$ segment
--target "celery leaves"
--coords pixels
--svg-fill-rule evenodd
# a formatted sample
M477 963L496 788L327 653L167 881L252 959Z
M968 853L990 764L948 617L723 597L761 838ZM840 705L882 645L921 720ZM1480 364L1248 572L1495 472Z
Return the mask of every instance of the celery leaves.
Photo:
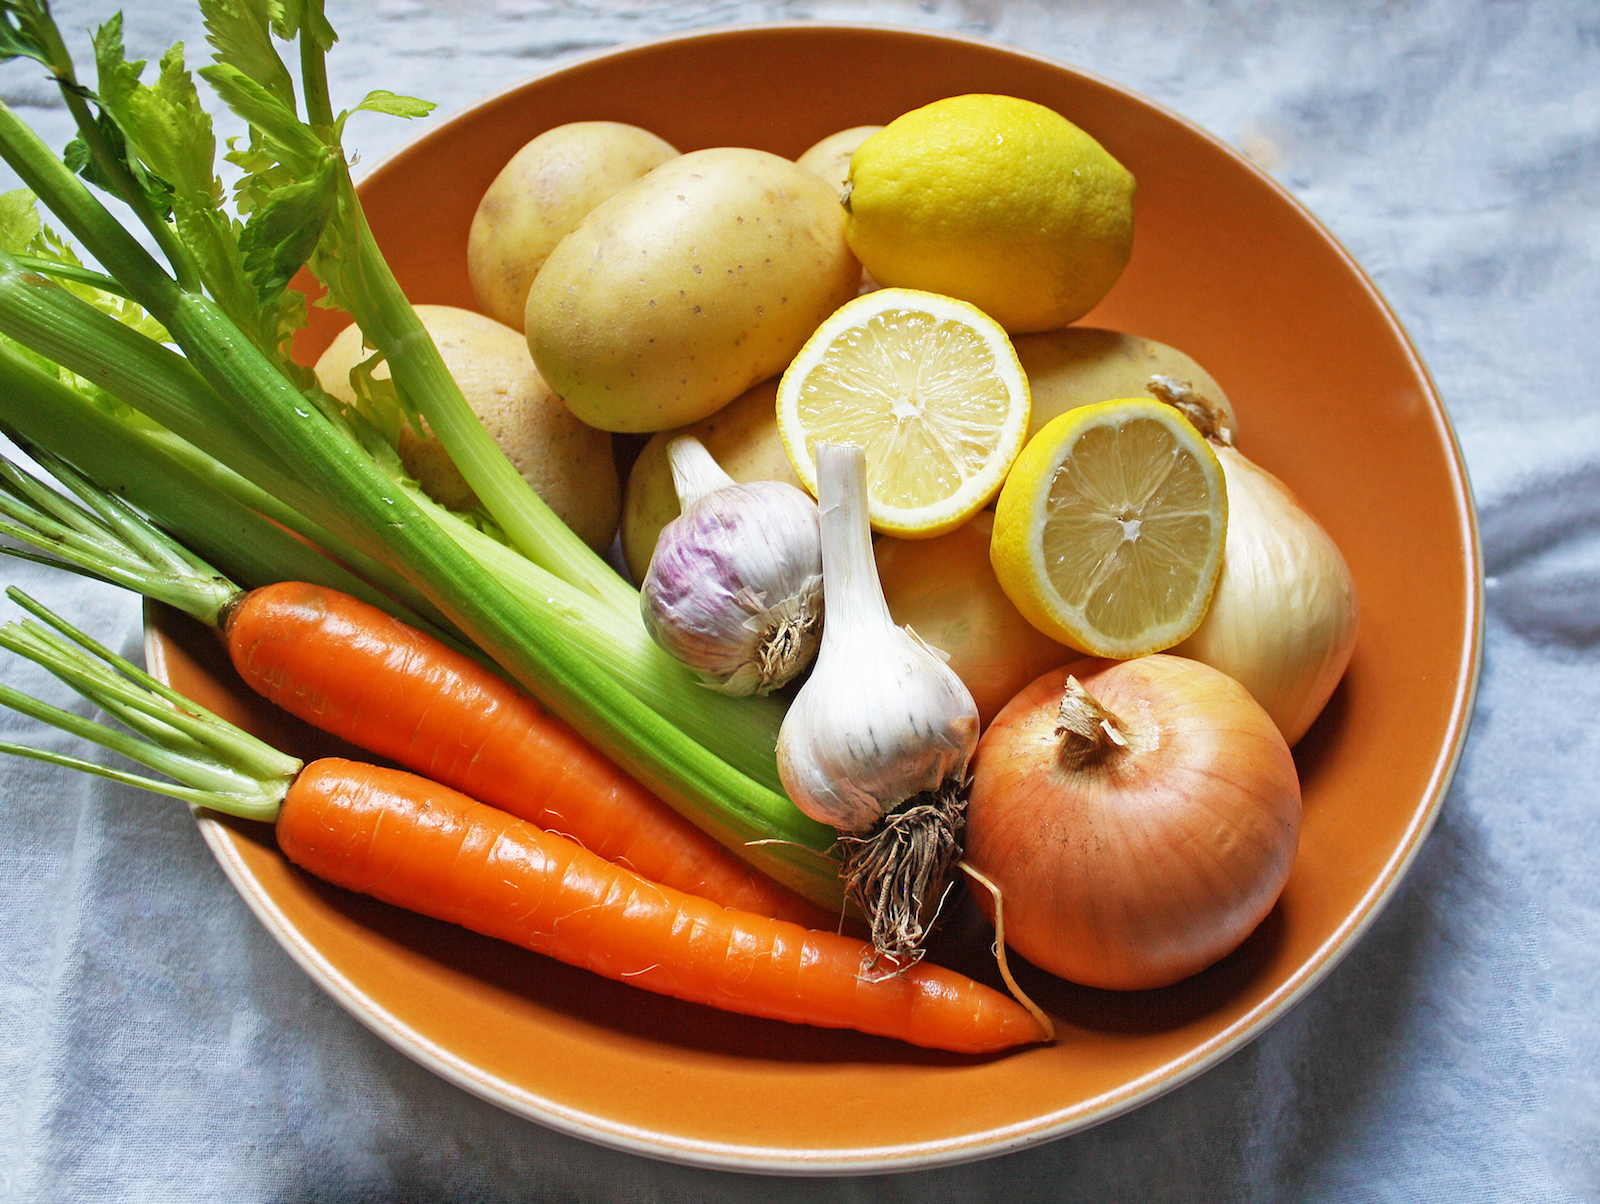
M59 36L49 14L47 5L40 0L7 0L0 4L0 62L19 57L31 58L47 67L59 78L63 57Z
M215 61L230 65L255 81L292 111L297 106L294 80L274 47L271 34L272 10L279 6L264 0L206 0L200 7Z

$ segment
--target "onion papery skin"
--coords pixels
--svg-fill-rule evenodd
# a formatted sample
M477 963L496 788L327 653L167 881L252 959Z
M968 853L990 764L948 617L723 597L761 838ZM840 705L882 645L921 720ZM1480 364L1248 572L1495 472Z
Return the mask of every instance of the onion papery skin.
M1231 447L1215 446L1228 491L1229 518L1223 564L1209 608L1199 627L1171 652L1204 662L1241 682L1270 714L1291 746L1298 741L1323 709L1349 664L1356 642L1359 608L1355 581L1337 545L1280 480Z
M1166 986L1197 973L1233 951L1265 918L1285 886L1298 847L1302 795L1289 746L1271 719L1242 686L1217 670L1185 658L1159 654L1128 661L1084 660L1041 676L1004 707L981 740L973 761L965 860L1001 889L1006 943L1041 969L1082 985L1122 991ZM1060 705L1071 676L1116 718L1128 744L1073 765L1061 756ZM990 893L979 889L973 895L993 919Z

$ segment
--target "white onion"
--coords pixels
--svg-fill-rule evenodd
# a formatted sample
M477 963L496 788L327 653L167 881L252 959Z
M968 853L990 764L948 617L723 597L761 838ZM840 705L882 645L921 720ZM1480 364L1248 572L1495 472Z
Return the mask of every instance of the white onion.
M1223 568L1207 614L1192 636L1170 651L1209 664L1241 682L1273 719L1291 746L1302 737L1326 704L1352 657L1358 626L1358 603L1355 582L1338 547L1283 483L1230 446L1215 447L1223 469L1230 503Z
M1281 481L1235 448L1217 407L1183 380L1155 375L1148 383L1153 395L1181 410L1210 442L1224 471L1229 513L1223 564L1212 600L1200 626L1171 652L1206 663L1241 682L1272 718L1290 745L1298 741L1323 709L1349 664L1356 640L1359 610L1355 581L1337 545Z

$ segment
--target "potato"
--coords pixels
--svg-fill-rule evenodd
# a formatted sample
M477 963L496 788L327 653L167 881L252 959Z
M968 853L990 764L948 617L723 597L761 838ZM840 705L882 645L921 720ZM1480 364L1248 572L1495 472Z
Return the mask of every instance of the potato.
M577 421L537 374L521 334L483 315L450 306L418 305L416 311L469 404L521 475L558 516L590 546L602 552L610 546L618 527L621 491L612 453L612 436ZM435 437L403 424L398 449L403 465L432 499L451 509L471 509L478 501ZM348 403L355 399L349 380L350 369L371 355L353 323L336 337L314 366L322 389ZM388 378L388 365L379 365L374 377Z
M665 445L679 435L696 435L721 467L737 481L776 480L802 487L783 448L775 413L778 378L774 376L749 390L713 414L694 423L651 435L633 464L624 492L621 525L621 548L626 566L635 583L643 581L661 529L681 513Z
M809 148L795 160L798 165L814 172L843 193L844 185L848 177L850 160L856 148L869 137L884 127L873 125L848 128L828 136ZM875 290L879 286L863 268L857 291L863 293Z
M989 561L989 546L993 528L993 512L983 510L960 528L932 539L909 540L883 536L874 541L874 556L886 601L895 624L910 626L918 636L948 656L948 664L968 688L978 707L981 727L985 727L1011 698L1041 674L1080 657L1079 653L1047 637L1026 620L1002 590Z
M830 184L842 191L849 174L850 159L859 145L883 127L876 125L865 125L839 131L821 140L809 148L795 160L798 165L818 174Z
M691 423L717 410L754 384L782 370L825 316L856 294L861 271L845 241L846 215L830 185L791 161L755 149L719 148L688 153L662 165L597 206L553 250L530 289L524 326L537 367L576 415L593 426L619 432L651 432Z
M468 235L468 271L473 291L483 312L518 331L522 330L526 296L533 278L556 244L598 203L679 153L673 146L653 134L632 125L603 121L584 121L552 127L523 146L502 169L481 200Z
M1234 434L1235 420L1231 405L1217 382L1188 355L1154 340L1111 330L1070 326L1056 330L1013 337L1013 342L1030 385L1032 405L1028 435L1031 439L1048 421L1070 409L1106 400L1151 396L1146 384L1152 375L1167 375L1184 379L1222 409L1225 429Z

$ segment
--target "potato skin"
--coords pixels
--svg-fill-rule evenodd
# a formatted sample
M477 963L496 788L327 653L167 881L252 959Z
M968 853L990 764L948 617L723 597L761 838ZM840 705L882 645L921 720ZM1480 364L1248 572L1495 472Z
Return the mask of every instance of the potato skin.
M476 312L448 306L421 304L414 307L470 406L516 469L553 511L591 547L602 552L612 543L620 519L621 489L613 458L612 435L583 424L572 415L538 375L519 333ZM419 434L407 424L402 426L398 450L405 467L432 499L451 509L470 509L478 503L475 495L432 434ZM337 335L314 367L322 389L347 403L355 400L349 370L373 353L363 348L361 330L353 324ZM388 365L380 365L373 376L387 378Z
M824 317L856 294L861 271L845 240L846 214L822 178L774 154L743 148L713 148L674 158L598 205L557 245L531 287L524 318L529 348L542 374L581 420L605 430L649 433L697 421L785 367Z
M822 176L830 185L834 185L842 192L849 175L850 159L857 147L869 137L883 128L879 125L864 125L837 131L814 144L795 159L797 164Z
M597 204L679 153L674 146L644 129L618 122L586 121L555 126L526 143L504 166L481 199L469 232L467 272L481 311L500 322L521 332L528 286L556 244Z
M1028 434L1030 438L1052 419L1075 407L1112 399L1151 396L1146 384L1153 374L1182 378L1222 409L1222 425L1232 434L1238 433L1232 406L1216 381L1187 354L1149 338L1101 328L1070 326L1051 331L1015 336L1012 340L1030 385L1032 404Z

